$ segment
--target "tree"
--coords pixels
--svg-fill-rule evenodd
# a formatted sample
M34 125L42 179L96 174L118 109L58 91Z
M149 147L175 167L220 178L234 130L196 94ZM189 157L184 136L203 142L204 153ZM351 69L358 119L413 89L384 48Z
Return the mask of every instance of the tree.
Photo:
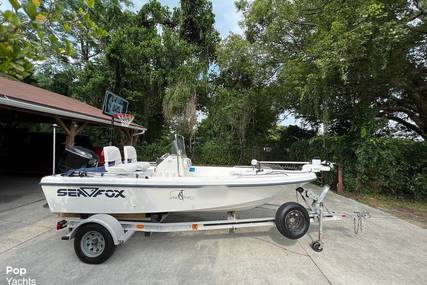
M236 35L230 35L217 47L217 67L218 71L212 82L213 87L208 101L207 110L208 116L200 127L200 133L204 136L201 148L205 151L218 151L216 145L227 147L224 145L234 145L228 149L230 160L237 160L241 162L249 160L252 155L252 148L259 147L268 136L268 131L276 121L279 110L275 108L269 88L268 74L262 66L261 56L257 45L250 43L240 36Z
M95 1L47 1L31 0L27 1L9 0L12 6L12 10L0 11L0 72L22 80L33 72L33 62L45 60L52 55L66 60L69 57L74 55L75 51L71 42L73 34L70 34L72 26L89 26L87 33L98 34L102 32L98 27L91 19L89 13L94 5Z
M197 46L201 57L205 59L208 62L214 61L215 56L215 50L219 40L219 34L214 27L215 21L215 16L212 9L212 3L207 0L181 0L181 7L178 12L180 15L180 36L188 42Z
M32 67L31 60L35 60L39 59L39 51L41 47L40 40L46 39L41 27L46 20L46 14L40 13L40 1L30 1L22 4L18 1L10 1L13 9L11 10L0 11L0 72L21 79L30 73ZM30 37L26 36L32 32L34 34Z
M128 13L125 21L117 22L115 26L107 31L109 35L105 50L105 60L97 60L101 66L100 70L106 70L107 85L115 92L126 98L131 102L132 110L137 112L137 119L150 129L146 137L150 141L154 141L162 135L162 130L169 127L191 138L196 122L196 112L199 107L200 98L206 96L205 82L202 78L207 69L205 61L198 52L198 46L183 39L179 31L180 13L176 10L172 13L157 1L152 0L143 6L137 14ZM91 72L85 75L91 77ZM86 85L83 79L81 85ZM103 69L105 63L107 68Z
M211 2L206 0L199 0L195 1L181 0L181 7L175 10L172 17L178 24L177 28L178 34L174 34L175 29L165 29L165 44L170 52L179 52L180 56L171 58L172 62L179 63L173 73L169 74L165 99L163 103L163 111L168 122L174 129L187 137L190 141L190 147L192 147L192 143L196 129L197 117L197 111L206 110L206 107L210 90L208 74L210 65L215 60L216 46L219 41L219 34L216 30L214 25L215 21Z
M80 11L84 8L81 0L68 0L62 2L61 12L65 21L61 31L63 37L72 39L72 44L75 51L74 59L79 59L78 62L83 65L93 58L104 53L107 45L111 38L111 32L115 30L121 24L127 21L126 17L130 17L130 13L123 10L122 5L126 8L133 4L128 0L97 0L87 1L89 8L83 16L84 21L75 21L75 11Z
M361 113L372 114L371 119L375 117L393 120L409 128L425 138L427 137L427 95L425 87L427 82L426 47L427 24L425 20L426 10L425 2L400 0L396 1L365 0L361 1L323 1L319 0L287 1L256 0L249 4L245 1L239 1L238 5L245 15L246 35L250 41L258 43L266 54L266 63L272 67L274 82L282 94L278 98L282 105L294 110L308 120L316 121L320 120L330 124L342 121L344 125L349 121L352 130L361 130L364 123L357 118Z

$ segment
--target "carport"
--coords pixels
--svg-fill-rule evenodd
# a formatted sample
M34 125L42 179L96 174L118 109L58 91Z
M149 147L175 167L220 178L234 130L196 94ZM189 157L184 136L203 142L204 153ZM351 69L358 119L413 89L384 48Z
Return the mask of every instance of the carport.
M111 126L111 118L103 113L101 109L69 97L21 82L3 77L0 77L0 122L4 122L10 126L22 122L56 123L66 132L66 146L70 146L74 144L75 137L85 126L90 125L109 127ZM133 123L128 127L121 126L119 122L115 122L115 127L120 128L125 135L126 139L125 144L132 144L133 140L133 134L136 132L144 132L146 129L142 126Z
M52 125L57 124L64 132L57 135L62 143L57 145L56 154L59 155L63 149L76 143L86 147L81 140L90 145L92 140L87 136L79 136L82 130L90 126L94 127L111 128L111 117L103 114L102 110L84 102L12 79L0 76L0 172L18 174L48 174L51 169L51 159L53 154L52 147ZM121 144L130 145L134 143L135 134L142 133L146 130L143 126L133 123L126 127L122 126L116 121L113 126L123 133ZM35 126L42 128L41 132L32 132Z

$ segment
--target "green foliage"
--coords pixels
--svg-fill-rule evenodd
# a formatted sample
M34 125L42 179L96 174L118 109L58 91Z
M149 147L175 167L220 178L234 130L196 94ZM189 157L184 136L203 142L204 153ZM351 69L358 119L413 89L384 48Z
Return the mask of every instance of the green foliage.
M204 107L203 102L206 102L208 84L206 79L207 65L202 58L194 56L197 48L183 39L179 38L179 36L170 32L167 38L167 47L172 49L175 53L179 53L179 57L175 57L175 62L176 66L173 70L173 73L169 73L167 79L167 86L163 103L163 112L166 119L170 126L177 132L183 135L191 140L195 131L197 120L197 111ZM176 62L178 58L181 62Z
M155 141L153 143L147 144L146 143L141 146L138 147L137 150L139 154L138 160L145 161L155 161L162 155L166 153L170 153L171 147L171 136L169 131L164 129L161 133L160 137Z
M201 145L196 145L195 149L195 153L194 162L203 165L232 165L236 164L236 160L239 156L239 149L238 145L234 145L229 143L217 140L210 140L208 141L204 141Z
M397 140L378 138L373 138L366 141L357 148L356 153L357 159L356 170L358 174L358 179L359 187L365 187L374 192L378 191L397 196L408 196L412 198L427 198L426 173L427 175L427 144L403 140Z
M275 107L273 98L267 85L264 69L259 66L257 45L250 43L240 36L230 35L218 48L217 53L218 73L213 75L212 90L207 104L208 116L198 127L196 140L198 144L195 151L195 157L210 157L215 161L222 158L213 159L217 153L217 147L222 145L225 150L226 160L229 164L233 159L235 163L247 163L253 158L258 149L262 149L268 136L269 131L274 125L281 110Z
M375 116L393 120L425 138L427 130L427 94L425 89L427 68L425 64L426 52L426 6L421 1L389 0L327 1L320 0L284 1L258 0L252 1L239 1L238 6L244 12L247 38L262 48L265 64L272 67L274 83L281 92L277 99L285 108L295 110L307 120L338 125L350 125L353 129L359 127L357 118L360 111L370 107Z
M37 28L38 24L33 22L37 13L37 9L33 3L28 1L28 5L32 4L32 8L30 12L27 8L23 9L19 1L10 1L11 4L14 10L0 11L0 73L4 73L14 77L22 79L29 74L32 69L31 60L35 60L38 59L38 51L41 47L36 39L25 38L26 31L34 26ZM23 13L17 11L25 11Z
M215 21L215 16L212 10L212 3L207 0L180 0L181 8L179 12L181 20L180 25L180 34L183 39L197 47L198 52L202 58L210 62L215 58L215 52L216 46L219 41L219 34L214 27Z
M88 42L96 43L95 39L105 36L105 31L98 27L92 19L91 14L95 1L87 1L87 5L82 6L82 1L75 0L63 1L41 1L37 0L23 1L14 0L10 2L14 10L6 10L0 12L0 72L22 80L33 72L33 62L46 60L51 57L59 58L63 61L69 61L69 58L76 56L76 50L77 46L81 47L82 54L88 50ZM110 5L115 1L107 1ZM86 34L83 39L82 33ZM72 43L73 39L77 41Z
M41 86L87 102L100 108L105 90L111 90L130 101L131 110L136 116L135 122L141 123L149 129L146 138L149 142L159 141L163 130L171 128L191 139L194 134L196 122L196 112L206 107L209 90L208 76L209 62L214 58L215 48L219 38L214 26L214 20L211 4L206 1L183 3L183 7L170 11L167 6L162 6L159 1L151 0L136 13L124 9L130 1L110 0L82 1L68 0L57 3L55 19L59 19L59 14L63 15L63 24L52 39L68 38L72 40L68 47L75 51L73 58L54 56L40 65L33 77ZM198 34L199 38L188 38L189 33ZM74 10L82 20L75 22L76 15Z
M427 199L427 188L425 183L427 175L427 143L423 142L417 142L401 139L382 138L377 137L359 141L354 141L350 136L334 136L332 137L317 137L307 141L294 143L291 148L290 152L293 159L310 159L314 157L318 157L338 163L342 163L344 171L344 183L346 190L369 193L379 193L416 199ZM336 185L336 169L335 172L328 175L326 182L332 185Z
M291 160L296 158L291 157L290 148L295 143L308 140L316 136L316 132L313 130L306 130L296 126L291 125L286 127L280 126L270 130L269 138L267 142L271 149L270 153L264 154L268 157L262 159L269 160L277 160L278 157L282 160ZM298 158L299 161L302 158ZM295 155L292 153L293 157Z

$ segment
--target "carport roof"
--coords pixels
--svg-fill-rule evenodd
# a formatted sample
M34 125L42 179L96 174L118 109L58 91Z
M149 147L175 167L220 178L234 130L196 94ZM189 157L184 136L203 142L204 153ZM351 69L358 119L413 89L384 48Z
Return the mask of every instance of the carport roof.
M102 110L75 99L53 92L18 81L0 76L0 107L5 106L20 110L24 112L31 112L40 113L45 115L69 119L101 125L107 125L111 124L111 117L103 114ZM132 123L128 128L144 131L147 130L142 126ZM120 126L119 122L115 122L116 126Z

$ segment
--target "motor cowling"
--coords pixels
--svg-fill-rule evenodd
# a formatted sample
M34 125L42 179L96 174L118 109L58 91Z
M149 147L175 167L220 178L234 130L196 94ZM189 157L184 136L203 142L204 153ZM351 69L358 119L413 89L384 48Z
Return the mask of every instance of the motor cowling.
M57 169L61 172L65 172L72 169L78 169L83 168L96 167L99 159L95 152L89 149L79 146L70 146L65 149L60 158L57 165Z

